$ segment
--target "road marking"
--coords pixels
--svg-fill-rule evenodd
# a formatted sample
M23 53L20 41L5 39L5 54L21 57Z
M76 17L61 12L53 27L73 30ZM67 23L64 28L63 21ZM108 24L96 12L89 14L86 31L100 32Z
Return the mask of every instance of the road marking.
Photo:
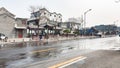
M32 54L38 52L44 52L52 50L55 50L55 48L49 48L47 49L35 51L30 52L30 54Z
M79 57L74 58L64 62L62 62L58 64L48 67L49 68L63 68L77 62L81 60L83 60L87 58L83 56L79 56Z

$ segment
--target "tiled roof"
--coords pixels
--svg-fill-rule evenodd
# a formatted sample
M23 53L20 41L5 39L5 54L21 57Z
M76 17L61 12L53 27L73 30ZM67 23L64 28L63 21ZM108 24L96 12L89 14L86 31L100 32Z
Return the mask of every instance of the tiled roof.
M10 15L15 16L14 14L13 14L3 7L2 8L1 6L0 11L3 10L9 13Z

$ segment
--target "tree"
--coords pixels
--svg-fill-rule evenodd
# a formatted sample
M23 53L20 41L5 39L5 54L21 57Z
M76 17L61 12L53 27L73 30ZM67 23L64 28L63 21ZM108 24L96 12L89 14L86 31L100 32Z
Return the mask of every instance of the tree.
M66 35L67 37L68 35L68 33L72 32L68 29L67 29L63 31Z
M35 6L31 5L28 10L32 13L42 8L42 6Z
M66 29L67 30L62 31L67 34L70 33L70 30Z
M79 35L80 34L79 30L77 30L73 32L75 35Z
M32 13L35 12L36 8L35 6L30 6L28 10Z

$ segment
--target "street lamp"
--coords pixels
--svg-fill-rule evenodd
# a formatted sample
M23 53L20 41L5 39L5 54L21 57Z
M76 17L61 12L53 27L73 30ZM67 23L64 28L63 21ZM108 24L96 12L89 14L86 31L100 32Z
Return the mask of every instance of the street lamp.
M85 28L84 35L86 31L85 27L86 29L86 14L93 9L90 9L85 12L84 13L84 30Z
M86 14L93 9L90 9L85 12L84 13L84 29L86 26Z

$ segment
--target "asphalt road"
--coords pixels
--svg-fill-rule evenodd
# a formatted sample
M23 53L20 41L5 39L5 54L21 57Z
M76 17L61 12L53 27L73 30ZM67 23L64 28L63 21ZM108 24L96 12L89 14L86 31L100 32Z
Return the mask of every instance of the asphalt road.
M84 60L71 65L65 68L120 68L120 51L106 50L100 50L98 51L97 51L84 55L85 56L88 58Z
M84 56L88 58L86 59L78 62L67 67L68 68L109 68L111 67L108 67L112 65L113 67L110 68L119 68L120 67L114 67L114 66L118 66L117 62L119 62L116 58L120 59L119 58L119 52L111 49L115 46L119 46L120 42L120 41L119 37L107 37L109 38L105 38L89 39L75 40L65 41L61 42L61 41L50 44L44 45L39 45L39 43L38 42L32 43L24 43L8 45L5 46L1 45L0 54L0 68L2 67L5 68L23 68L21 67L30 68L46 68L52 65L63 62L75 57L80 56Z
M108 50L96 50L98 51L93 51L88 53L87 51L87 53L79 54L79 56L82 55L80 56L84 56L88 57L84 60L82 60L66 67L64 68L120 68L120 51ZM68 61L68 58L66 58L67 60L62 59L58 58L60 59L49 60L42 62L34 63L36 64L26 66L25 68L48 68L52 66L60 63L66 61ZM62 60L61 61L61 62L58 61ZM75 52L74 54L76 55Z

